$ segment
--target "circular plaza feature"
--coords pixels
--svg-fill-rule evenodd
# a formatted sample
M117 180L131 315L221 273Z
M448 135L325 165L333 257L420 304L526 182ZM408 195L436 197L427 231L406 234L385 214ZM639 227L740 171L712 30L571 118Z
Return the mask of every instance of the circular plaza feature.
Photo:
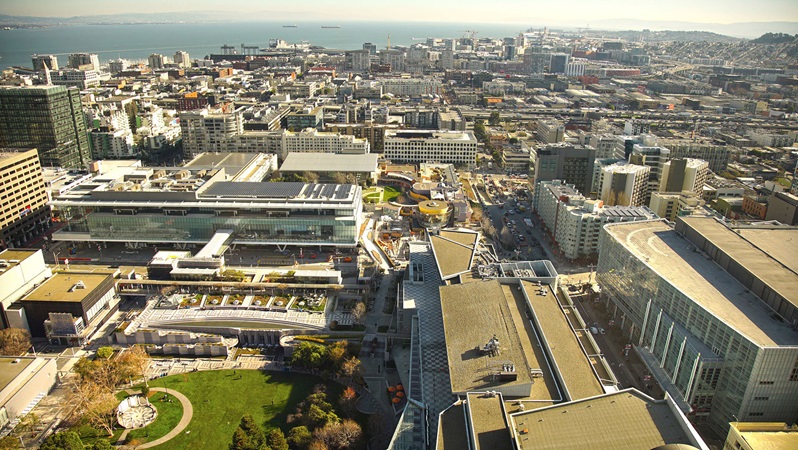
M157 411L146 399L138 395L133 395L124 399L117 408L117 420L120 425L127 429L132 429L145 427L154 421L157 416Z

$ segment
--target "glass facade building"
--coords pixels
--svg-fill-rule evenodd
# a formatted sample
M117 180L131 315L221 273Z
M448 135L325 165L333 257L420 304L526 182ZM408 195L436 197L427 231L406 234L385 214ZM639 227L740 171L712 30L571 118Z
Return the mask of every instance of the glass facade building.
M21 148L37 148L42 167L85 168L91 160L90 147L86 125L78 89L61 86L45 86L41 87L0 88L0 147Z
M357 243L362 211L361 187L352 185L225 181L224 171L191 171L183 169L158 170L134 168L108 177L97 176L53 199L54 214L65 226L53 236L55 240L117 242L206 244L218 230L233 230L233 242L240 244L263 245L309 245L354 247Z
M694 422L706 422L720 433L727 432L729 421L794 421L798 415L798 332L786 324L777 314L730 275L715 264L661 220L606 225L600 236L597 275L608 310L632 344L639 346L641 353L650 356L649 367L652 372L660 372L690 410L689 415Z

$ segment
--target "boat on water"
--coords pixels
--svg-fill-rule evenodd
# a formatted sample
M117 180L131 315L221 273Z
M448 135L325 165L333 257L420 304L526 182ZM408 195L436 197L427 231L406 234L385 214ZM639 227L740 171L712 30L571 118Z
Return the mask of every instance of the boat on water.
M338 29L342 27L338 25L333 25L335 26L321 26L321 28L326 29Z
M296 28L299 26L295 25L283 25L283 28Z

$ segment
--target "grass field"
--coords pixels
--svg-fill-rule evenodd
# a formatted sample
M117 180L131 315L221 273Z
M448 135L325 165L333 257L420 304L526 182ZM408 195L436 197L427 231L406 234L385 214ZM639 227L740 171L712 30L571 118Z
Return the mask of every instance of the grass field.
M242 416L250 413L256 422L266 427L280 427L287 435L286 416L294 411L295 406L309 395L315 385L324 382L318 377L298 374L241 370L203 371L161 378L149 382L151 387L164 387L181 392L191 400L194 413L192 420L185 432L157 448L173 450L214 450L227 448ZM341 386L331 382L328 388L328 398L332 401L340 396ZM158 399L163 393L155 393L152 399Z
M392 201L401 195L402 195L402 191L400 189L390 186L385 186L383 194L383 201L386 202Z

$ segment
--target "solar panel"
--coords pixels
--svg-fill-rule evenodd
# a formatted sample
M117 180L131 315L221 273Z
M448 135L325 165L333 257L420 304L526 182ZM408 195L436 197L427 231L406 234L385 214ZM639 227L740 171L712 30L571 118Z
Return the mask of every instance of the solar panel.
M305 187L305 183L299 182L215 182L202 193L201 197L253 197L276 198L294 198L300 195Z

